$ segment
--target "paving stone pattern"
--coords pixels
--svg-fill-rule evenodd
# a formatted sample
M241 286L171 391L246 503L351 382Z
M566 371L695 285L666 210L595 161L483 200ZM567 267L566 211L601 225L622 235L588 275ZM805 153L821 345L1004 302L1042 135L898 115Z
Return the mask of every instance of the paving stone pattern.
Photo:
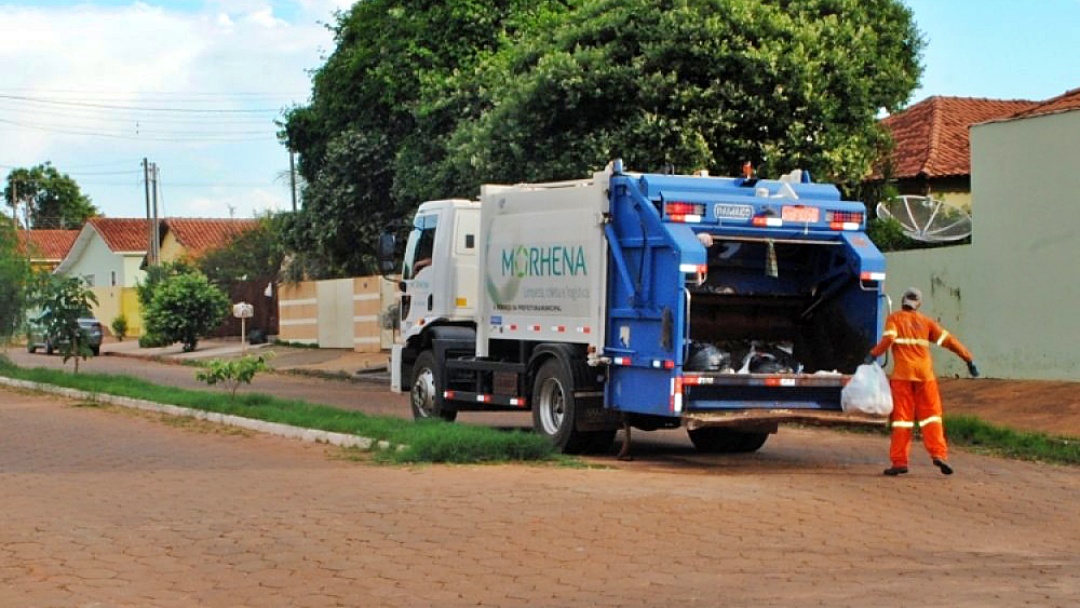
M881 438L814 430L786 430L755 457L720 460L713 466L646 459L602 468L534 466L377 466L345 458L339 449L108 408L86 407L55 397L1 390L0 400L0 606L42 608L420 606L1072 606L1080 593L1080 483L1074 469L960 455L957 475L946 478L921 461L905 479L880 477Z

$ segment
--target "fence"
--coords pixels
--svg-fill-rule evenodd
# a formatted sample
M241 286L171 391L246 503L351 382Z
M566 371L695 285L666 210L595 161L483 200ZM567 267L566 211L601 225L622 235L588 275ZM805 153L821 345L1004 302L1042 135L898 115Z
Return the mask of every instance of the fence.
M316 345L322 348L346 348L361 352L378 352L390 346L393 338L392 331L387 329L384 321L396 300L392 284L379 277L361 277L355 278L280 285L278 299L279 339L289 342Z

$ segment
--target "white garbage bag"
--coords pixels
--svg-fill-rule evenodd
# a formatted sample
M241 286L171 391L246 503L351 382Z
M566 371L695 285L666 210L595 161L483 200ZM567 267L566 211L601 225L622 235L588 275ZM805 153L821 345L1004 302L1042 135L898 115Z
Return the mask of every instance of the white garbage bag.
M847 385L842 389L841 398L841 404L843 412L856 412L875 415L886 416L891 413L893 406L892 398L888 379L883 369L877 363L860 365Z

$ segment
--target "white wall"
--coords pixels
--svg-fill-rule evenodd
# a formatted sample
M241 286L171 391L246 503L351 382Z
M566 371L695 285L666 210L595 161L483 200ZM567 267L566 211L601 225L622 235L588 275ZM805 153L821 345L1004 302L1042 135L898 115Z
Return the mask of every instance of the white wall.
M926 296L924 311L938 319L968 346L985 376L1001 378L1080 380L1080 213L1080 110L1019 120L978 125L972 128L972 187L974 232L971 246L893 253L888 254L887 292L896 300L907 285L919 286ZM934 357L939 374L963 374L963 367L950 352L937 351Z
M98 234L93 230L92 236L84 249L65 274L65 276L78 277L92 277L92 286L97 287L110 287L110 272L116 272L118 277L124 276L124 266L123 259L112 252Z
M1026 377L1080 380L1080 265L1080 110L1019 120L981 125L972 129L972 162L976 212L974 242L983 276L978 293L985 301L975 318L983 331L994 333L995 339L986 341L984 359L1004 372L1015 368Z

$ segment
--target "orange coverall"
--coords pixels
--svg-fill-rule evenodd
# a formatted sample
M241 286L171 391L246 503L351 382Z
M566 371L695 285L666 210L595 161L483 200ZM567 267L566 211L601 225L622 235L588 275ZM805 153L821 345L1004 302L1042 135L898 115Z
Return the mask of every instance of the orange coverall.
M946 460L948 450L944 434L941 401L929 348L933 344L945 347L970 364L973 357L964 345L932 319L914 310L906 308L889 315L881 341L869 353L877 359L891 347L894 363L890 384L893 400L893 410L890 416L891 437L890 456L893 467L907 467L913 429L918 423L925 447L933 459Z

